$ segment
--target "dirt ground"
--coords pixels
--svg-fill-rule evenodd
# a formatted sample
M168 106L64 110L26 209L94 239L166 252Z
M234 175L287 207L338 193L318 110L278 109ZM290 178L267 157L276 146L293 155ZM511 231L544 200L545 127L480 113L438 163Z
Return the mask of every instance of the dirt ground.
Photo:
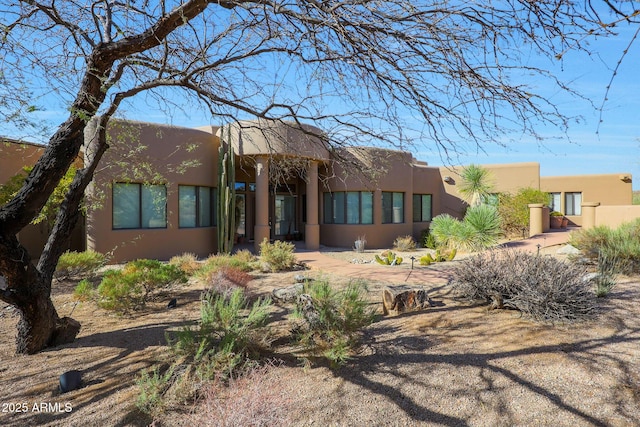
M397 426L418 425L481 426L640 426L640 282L635 278L623 278L608 298L601 299L598 319L577 325L541 325L522 318L514 311L488 311L485 307L456 300L445 285L434 286L428 291L438 305L427 310L380 318L367 330L362 351L343 368L308 367L286 354L286 347L274 348L274 354L282 353L281 366L277 368L278 385L286 397L281 403L287 408L286 422L264 423L268 425L323 426L328 425L351 426L359 425ZM15 325L18 319L13 309L0 304L0 333L4 343L0 350L0 426L108 426L147 425L152 421L137 411L134 404L138 391L134 380L141 370L154 364L166 353L165 332L194 322L199 314L199 296L204 285L195 281L168 294L133 316L117 316L87 303L76 303L72 297L74 283L55 284L54 301L61 316L72 316L83 324L76 342L29 356L14 356ZM266 294L275 288L291 285L296 272L256 275L249 288L256 294ZM83 388L62 395L58 390L59 375L74 368L83 372ZM191 406L164 415L154 425L192 425ZM211 414L197 420L199 425L228 425L229 421ZM376 304L384 283L370 283L371 304ZM284 323L289 308L277 305L273 315ZM170 297L177 297L178 307L169 311L166 306ZM334 283L344 283L339 272L330 272ZM309 277L322 273L310 270Z

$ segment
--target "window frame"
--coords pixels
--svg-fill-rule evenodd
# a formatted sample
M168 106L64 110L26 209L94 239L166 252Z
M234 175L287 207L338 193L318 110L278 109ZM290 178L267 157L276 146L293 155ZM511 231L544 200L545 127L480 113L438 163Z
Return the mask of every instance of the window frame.
M404 202L405 192L396 192L382 191L382 224L401 224L406 222L405 217L405 213ZM394 221L394 209L399 208L401 209L401 221ZM398 197L400 198L400 202L399 206L396 206L397 202ZM390 206L385 206L386 202L388 204L390 201ZM385 202L385 199L389 199L389 201Z
M112 186L112 230L124 230L147 229L165 229L168 227L167 208L168 197L166 184L147 184L131 182L114 182ZM137 188L137 195L133 201L136 205L137 209L135 221L136 225L131 227L125 226L120 226L116 227L117 220L116 219L116 195L118 186L132 186ZM145 194L144 189L146 188L150 191L154 189L162 189L163 208L162 219L164 220L162 226L144 226L145 218L153 219L155 215L154 211L156 207L152 205L151 208L144 204ZM152 221L146 221L149 223Z
M323 223L334 225L373 225L373 192L367 191L337 191L335 192L323 192ZM370 215L365 215L364 209L367 195L369 199ZM356 211L357 215L354 215L353 208L354 195L357 195L357 204ZM351 199L352 205L348 204ZM341 214L339 219L337 213Z
M413 194L413 222L431 222L433 217L432 215L433 211L433 207L432 202L433 202L433 198L432 194L425 194L419 193L417 194ZM426 196L428 199L429 213L428 211L426 218L424 213L423 204L424 204L423 200ZM416 219L416 206L420 207L419 208L419 212L418 219ZM418 201L418 203L415 202Z
M215 212L217 191L216 187L192 185L183 184L185 185L178 185L178 226L180 229L201 228L206 228L215 227L217 223L217 220ZM195 204L194 209L195 217L194 221L195 225L183 225L182 218L181 190L185 188L193 188L195 195ZM209 194L209 224L203 224L202 205L203 202L201 190L208 190Z
M581 216L582 214L581 210L582 198L582 192L564 192L564 214L570 216ZM576 207L576 195L579 195L578 203ZM569 203L569 197L571 197L571 203ZM570 211L569 206L572 206Z

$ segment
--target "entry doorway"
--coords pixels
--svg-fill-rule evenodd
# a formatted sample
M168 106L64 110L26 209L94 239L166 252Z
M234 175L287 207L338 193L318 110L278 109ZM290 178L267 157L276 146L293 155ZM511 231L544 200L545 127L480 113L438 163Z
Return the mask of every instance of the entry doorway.
M272 230L273 238L278 240L291 239L294 233L298 231L296 221L296 196L288 194L276 194L274 198L274 220Z

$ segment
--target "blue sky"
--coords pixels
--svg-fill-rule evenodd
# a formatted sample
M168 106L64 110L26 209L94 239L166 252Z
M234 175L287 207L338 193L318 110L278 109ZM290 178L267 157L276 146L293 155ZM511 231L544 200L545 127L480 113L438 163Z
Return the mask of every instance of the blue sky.
M485 152L471 152L458 157L460 164L477 163L502 163L536 161L540 163L542 176L620 173L632 173L634 177L633 189L640 189L640 84L637 71L640 58L640 43L633 45L619 68L608 95L606 89L613 75L615 65L626 48L635 28L622 28L620 36L616 38L590 40L592 55L581 52L568 52L563 61L552 65L557 77L566 82L572 82L571 86L588 98L598 107L603 105L602 114L587 102L557 93L549 98L568 116L581 116L580 122L571 124L568 134L570 141L554 139L554 130L540 130L541 134L548 136L549 140L539 143L531 138L523 138L518 145L511 144L507 147L493 146L483 146ZM437 153L419 152L415 156L435 166L443 162Z
M540 162L542 176L617 173L631 173L634 177L633 189L640 189L640 93L640 82L635 71L640 57L640 43L636 43L631 49L619 69L603 108L602 115L587 102L559 93L545 93L546 87L535 87L535 82L529 82L536 92L543 93L567 116L580 116L582 120L571 124L568 134L570 141L554 138L558 136L557 129L538 129L539 133L550 138L541 142L526 136L516 144L509 143L504 147L497 144L484 146L482 151L467 152L454 158L454 164L485 163ZM616 63L629 42L635 27L621 27L619 37L591 39L591 55L581 52L568 52L562 61L535 64L552 70L560 80L571 83L571 87L591 99L597 107L602 103ZM187 105L188 113L173 110L170 114L157 110L146 108L143 102L137 102L125 112L125 116L140 120L192 127L218 123L203 110ZM39 117L56 125L66 118L66 113L63 105L48 104L47 111L39 112ZM441 153L429 151L425 148L416 147L414 156L435 166L443 165Z

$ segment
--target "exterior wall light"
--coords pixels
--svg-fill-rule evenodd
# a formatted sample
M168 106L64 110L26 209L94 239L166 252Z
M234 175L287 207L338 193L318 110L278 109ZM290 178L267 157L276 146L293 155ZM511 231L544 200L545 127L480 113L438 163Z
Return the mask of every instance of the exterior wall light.
M448 184L454 184L455 182L455 180L450 176L445 176L444 178L444 182L446 182Z

